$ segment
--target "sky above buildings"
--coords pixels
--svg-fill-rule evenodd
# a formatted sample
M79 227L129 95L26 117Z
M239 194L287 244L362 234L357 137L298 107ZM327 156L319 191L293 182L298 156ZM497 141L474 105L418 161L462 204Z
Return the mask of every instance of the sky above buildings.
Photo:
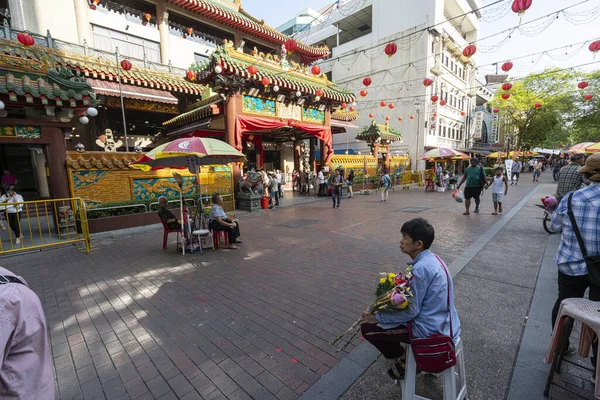
M588 48L589 42L585 46L582 42L600 38L600 31L597 27L600 22L600 0L534 0L531 8L520 18L509 10L511 0L505 0L505 7L491 6L483 10L484 16L481 22L480 38L485 39L478 42L480 74L494 73L495 67L490 64L512 60L515 66L511 74L515 76L522 76L551 67L568 68L584 64L594 63L581 68L587 70L600 69L600 57L594 58ZM308 7L318 10L331 3L331 0L244 0L243 5L246 11L261 19L271 26L276 27L288 21L300 11ZM583 3L558 14L558 18L553 16L534 21L536 19L578 3ZM517 30L496 35L500 32L517 27L520 21L520 26ZM561 48L544 54L534 54L555 48ZM492 3L497 0L484 0L484 5Z

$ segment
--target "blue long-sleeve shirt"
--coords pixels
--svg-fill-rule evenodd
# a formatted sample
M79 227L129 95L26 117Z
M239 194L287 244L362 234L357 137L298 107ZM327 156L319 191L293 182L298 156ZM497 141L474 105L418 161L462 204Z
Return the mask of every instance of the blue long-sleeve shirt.
M452 316L453 340L456 342L460 334L460 322L454 304L452 277L448 273L448 280L439 260L430 250L424 250L413 261L408 264L413 266L413 278L410 285L413 296L409 300L409 306L404 310L375 313L378 321L378 326L384 329L391 329L408 322L412 322L413 330L413 336L417 338L425 338L435 334L441 334L450 335L450 316L447 303L448 288L450 292L450 305Z

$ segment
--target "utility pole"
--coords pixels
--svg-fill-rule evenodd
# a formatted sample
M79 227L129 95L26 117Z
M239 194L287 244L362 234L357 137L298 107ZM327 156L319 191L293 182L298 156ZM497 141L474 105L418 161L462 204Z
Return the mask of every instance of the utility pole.
M118 75L119 90L121 107L122 109L123 128L126 150L126 152L129 152L129 147L128 143L127 130L125 114L124 101L122 90L121 76L120 72L121 68L119 64L119 53L118 48L115 48L116 66L117 71Z
M419 148L420 124L420 105L417 103L415 103L415 108L417 115L417 125L416 140L415 157L415 161L414 170L418 170L418 156Z

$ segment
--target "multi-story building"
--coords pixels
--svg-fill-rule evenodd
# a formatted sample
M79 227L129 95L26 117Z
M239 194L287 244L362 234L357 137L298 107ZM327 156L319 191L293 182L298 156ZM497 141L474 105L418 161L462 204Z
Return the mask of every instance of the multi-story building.
M357 108L361 115L356 125L363 126L371 122L370 113L377 122L384 122L387 116L403 135L403 141L392 146L392 152L410 155L414 169L416 159L427 149L437 147L464 148L468 123L476 95L475 86L477 54L469 58L463 56L463 49L477 39L480 25L478 9L483 5L481 0L348 0L324 9L332 10L322 23L303 29L295 38L314 45L328 44L332 56L320 62L321 66L341 88L353 90L358 99ZM352 140L348 144L340 134L334 144L335 150L365 153L369 151L365 143ZM394 42L397 46L397 52L389 58L384 52L385 45ZM368 88L363 85L364 77L370 77L372 83ZM423 84L426 77L434 81L429 88ZM367 97L358 97L362 89L367 89ZM430 101L433 95L440 97L437 103Z

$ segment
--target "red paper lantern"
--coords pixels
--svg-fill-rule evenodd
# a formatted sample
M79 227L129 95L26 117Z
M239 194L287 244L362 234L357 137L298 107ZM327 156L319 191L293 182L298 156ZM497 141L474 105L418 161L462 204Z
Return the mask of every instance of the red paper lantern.
M589 47L589 50L594 53L600 51L600 40L598 40L593 42L592 42Z
M588 88L588 82L584 81L578 83L578 88L582 90L586 88L587 86Z
M388 106L390 110L395 108L395 105L392 103L391 102Z
M535 103L534 106L537 110L538 109L542 107L542 104L540 103Z
M434 112L433 117L436 118L438 114L436 112L435 114Z
M316 91L316 95L320 97L324 96L324 91L320 89L317 89Z
M381 101L380 104L381 107L385 107L387 103L385 101Z
M431 86L433 84L433 80L429 78L426 78L423 82L424 86L427 87Z
M514 0L512 4L512 11L521 15L528 9L530 8L532 4L532 0Z
M372 114L371 112L369 115L369 119L370 117L372 119L374 116L373 112Z
M385 117L386 121L389 121L391 119L389 118L391 117L387 116Z
M503 95L502 93L502 97L504 100L508 100L509 99L511 95L508 93L504 93Z
M366 97L368 94L367 90L364 90L364 89L360 91L360 96L362 97Z
M463 51L463 56L469 58L473 56L476 52L476 46L472 44L465 47L465 49Z
M347 104L346 103L342 103L341 106L342 109L346 109L347 108Z
M363 85L365 85L367 87L371 85L372 81L370 77L365 77L363 80Z
M285 45L286 50L291 54L295 51L296 51L298 46L296 41L290 38L286 40Z
M30 46L34 44L35 42L33 38L30 34L26 33L20 33L17 35L17 39L22 45L26 46Z
M502 85L502 89L505 91L507 91L511 90L513 86L512 84L507 82Z
M188 80L193 81L195 81L196 77L196 73L193 71L189 71L188 70L187 75Z
M402 117L398 117L398 121L401 122L403 121L403 118Z
M411 120L414 120L415 118L412 114L410 117Z
M431 100L434 104L435 103L439 100L439 96L435 95L431 96Z
M189 27L191 28L187 28L187 33L190 37L192 35L194 31L193 32L193 28Z
M506 62L501 65L501 69L505 72L506 72L510 71L513 67L513 63L509 61Z
M121 67L125 70L127 71L131 70L132 66L132 63L130 61L126 60L122 60L120 63Z
M144 26L151 21L152 16L150 15L152 14L146 13L145 13L143 17L145 18L145 21L142 21L142 23Z
M258 68L254 65L249 65L247 69L251 77L257 74L258 70Z
M591 94L586 94L584 97L584 98L586 101L590 101L593 97L593 95Z
M445 100L441 100L440 103L441 106L445 106L447 103L447 101Z
M355 111L355 109L352 105L349 109L350 113L351 112Z
M263 77L261 83L262 81L263 86L268 87L271 83L271 79L268 77Z
M311 73L314 75L320 75L321 73L321 69L319 65L313 65L311 69Z
M397 45L394 43L392 42L387 44L384 51L385 51L386 55L390 58L397 52Z
M498 108L494 108L493 110L494 114L496 114L500 111L499 110Z
M462 110L460 114L462 115L460 116L464 116L467 114L463 111Z

